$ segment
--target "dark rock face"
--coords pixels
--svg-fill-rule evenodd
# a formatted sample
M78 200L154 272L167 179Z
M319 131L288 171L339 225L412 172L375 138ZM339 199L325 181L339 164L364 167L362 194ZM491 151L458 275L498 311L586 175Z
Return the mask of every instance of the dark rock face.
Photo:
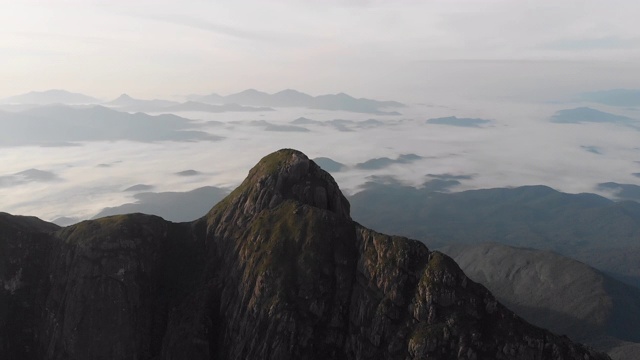
M129 216L111 217L83 223L61 230L57 235L61 242L58 249L52 255L50 278L51 287L46 303L43 337L46 359L144 359L158 354L164 331L170 296L179 290L178 285L166 272L185 270L171 267L172 263L180 262L179 255L168 251L172 242L181 240L188 243L192 231L190 227L169 223L157 217L138 214Z
M44 302L49 289L48 276L48 255L53 247L49 233L58 229L57 226L34 218L14 216L4 213L0 213L0 358L7 359L37 359L36 348L38 330L42 320L40 314L44 308Z
M1 259L3 287L0 291L0 358L52 359L499 359L604 359L608 357L528 324L498 303L485 288L469 280L451 259L412 240L380 234L357 225L349 216L349 205L332 178L300 152L285 149L263 158L240 187L202 218L191 223L174 224L152 216L136 214L88 221L60 230L42 225L31 227L22 248L14 246ZM9 227L2 223L0 245L6 247L16 236L3 230L22 226L18 218L8 216ZM21 302L32 315L29 321L16 321L7 310ZM15 265L34 270L16 281ZM15 282L26 295L24 300L16 298Z

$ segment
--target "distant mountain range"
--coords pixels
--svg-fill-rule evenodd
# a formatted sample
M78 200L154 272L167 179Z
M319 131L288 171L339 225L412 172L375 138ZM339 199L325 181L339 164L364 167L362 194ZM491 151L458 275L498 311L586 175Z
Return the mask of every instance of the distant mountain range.
M93 97L77 93L69 92L65 90L53 89L52 90L42 91L34 91L24 94L14 96L0 100L0 103L11 104L29 104L38 105L61 104L75 105L82 104L97 104L102 102L102 101Z
M218 112L235 111L270 111L272 107L295 107L374 114L379 115L399 115L399 113L388 109L403 108L404 104L394 101L380 101L363 98L355 98L344 93L323 95L314 97L296 90L288 89L274 94L270 94L253 89L249 89L238 93L225 96L216 94L202 95L191 95L187 97L188 101L183 103L161 99L147 100L136 99L124 93L112 101L105 102L89 96L73 93L63 90L52 90L41 92L32 92L3 99L0 103L17 105L24 104L38 105L53 104L65 104L69 105L86 104L100 104L126 111L153 112L192 111Z
M568 109L558 111L552 116L551 121L555 123L614 123L626 125L638 125L637 121L629 117L610 113L587 107L578 107L580 108Z
M374 225L383 231L419 239L433 247L464 243L473 244L490 241L509 245L551 250L587 263L633 285L640 286L640 203L630 201L616 202L594 194L565 194L544 186L527 186L515 188L484 189L452 193L435 192L429 187L417 188L395 184L376 184L350 197L354 219L366 226Z
M215 105L193 101L188 101L183 103L158 99L148 100L135 99L126 94L123 94L114 100L106 103L104 105L123 111L134 112L170 112L193 111L217 113L228 112L245 112L268 111L273 111L273 108L263 107L256 107L244 106L236 104L231 104Z
M217 203L227 195L230 191L220 188L208 186L181 193L177 192L164 192L158 193L145 191L136 193L134 197L136 201L133 203L124 204L119 206L106 208L99 212L93 219L108 216L135 213L142 213L160 216L167 220L176 222L189 221L200 217L207 213L210 209L212 205ZM130 188L124 191L135 191Z
M580 94L580 100L587 101L611 106L626 107L631 107L640 106L640 89L611 89L609 90L604 90L584 93Z
M475 118L458 118L454 116L449 117L435 118L427 120L426 123L430 124L451 125L449 126L467 127L479 128L483 126L492 122L490 120Z
M398 115L398 112L385 110L389 108L401 108L406 105L393 101L380 101L362 98L355 98L343 93L332 95L322 95L314 97L296 90L288 89L272 94L266 93L253 89L249 89L238 93L226 96L221 96L217 94L213 94L200 96L196 95L191 95L188 99L212 104L235 103L245 105L258 106L281 107L298 107L328 110L336 110L383 115Z
M605 182L597 185L598 190L608 191L612 191L613 195L616 199L637 201L640 202L640 186L633 184L624 184L613 182Z
M153 116L142 113L132 114L118 111L102 106L96 106L77 108L59 105L52 105L33 108L20 112L0 112L0 120L3 125L3 130L0 134L0 147L5 146L39 145L44 146L67 146L75 142L88 141L109 141L124 140L146 142L165 141L219 140L223 138L196 129L198 125L188 119L169 114Z

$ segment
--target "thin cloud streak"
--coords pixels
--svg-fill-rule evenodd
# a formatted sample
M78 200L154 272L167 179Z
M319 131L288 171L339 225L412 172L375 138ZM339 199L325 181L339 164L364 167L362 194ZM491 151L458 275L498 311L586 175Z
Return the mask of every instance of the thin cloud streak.
M231 37L247 40L275 42L279 40L277 36L272 35L262 32L257 32L247 31L242 29L220 24L213 23L208 21L192 17L181 15L163 15L141 14L135 14L134 16L152 20L159 21L171 24L189 27Z

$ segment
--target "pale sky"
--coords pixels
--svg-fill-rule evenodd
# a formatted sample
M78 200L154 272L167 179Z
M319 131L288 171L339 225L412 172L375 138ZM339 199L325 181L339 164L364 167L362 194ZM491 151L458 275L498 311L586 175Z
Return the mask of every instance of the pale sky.
M139 98L170 98L195 93L204 94L214 92L226 94L250 88L271 92L293 88L315 95L343 91L356 96L416 101L436 95L493 96L554 97L584 91L612 88L638 88L640 83L640 2L633 0L577 0L547 1L494 0L374 1L360 0L338 1L263 1L201 1L197 0L165 1L110 0L42 1L0 0L0 98L35 90L64 89L106 99L113 98L124 92Z

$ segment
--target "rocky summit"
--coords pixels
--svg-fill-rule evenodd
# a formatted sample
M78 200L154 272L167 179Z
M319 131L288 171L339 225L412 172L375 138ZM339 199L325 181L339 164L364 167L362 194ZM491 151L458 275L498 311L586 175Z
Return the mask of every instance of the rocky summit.
M531 325L500 304L488 290L468 279L451 258L429 250L421 242L377 233L354 222L349 215L349 204L330 175L297 150L282 150L262 158L239 187L203 217L190 223L172 223L157 217L139 214L102 218L63 228L32 218L0 214L0 359L17 359L397 359L609 359L606 355Z

